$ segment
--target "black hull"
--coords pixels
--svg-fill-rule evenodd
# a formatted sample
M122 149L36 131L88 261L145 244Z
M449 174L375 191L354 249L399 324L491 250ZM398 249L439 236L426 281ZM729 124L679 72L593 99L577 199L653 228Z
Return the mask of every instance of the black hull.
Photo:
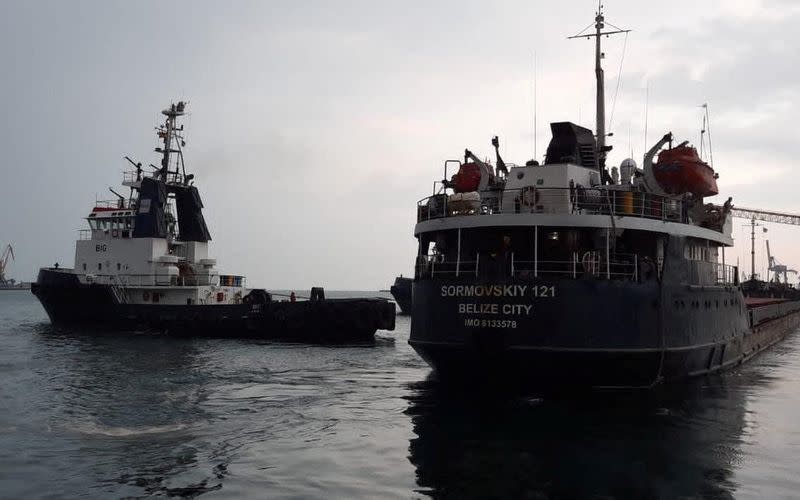
M410 294L407 294L402 291L396 291L394 286L390 290L393 297L400 308L402 314L406 315L410 315L412 310L412 300Z
M154 329L178 336L236 338L256 338L298 342L333 343L367 342L373 340L377 329L394 330L395 310L393 304L383 299L326 299L314 301L274 302L251 304L202 305L126 304L116 302L112 289L107 285L81 284L75 275L51 270L41 270L37 283L33 284L32 291L41 302L52 322L56 324L95 326L115 330Z
M664 285L656 281L640 283L631 282L565 279L561 280L509 280L502 283L503 288L481 288L494 296L475 296L471 285L495 287L496 283L474 283L428 280L415 283L410 343L444 380L495 383L539 390L573 388L647 388L734 367L783 338L800 324L800 302L784 305L779 313L758 322L746 308L741 291L735 287L692 287L684 285Z
M390 292L401 310L401 314L410 315L412 311L412 280L408 278L397 277L394 285L390 287Z

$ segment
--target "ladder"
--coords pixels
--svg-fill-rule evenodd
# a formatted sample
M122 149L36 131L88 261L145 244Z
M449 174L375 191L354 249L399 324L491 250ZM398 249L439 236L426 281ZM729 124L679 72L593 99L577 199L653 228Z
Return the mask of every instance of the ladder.
M117 304L124 304L128 303L128 299L127 294L123 286L117 283L116 277L112 277L112 282L110 286L113 295Z

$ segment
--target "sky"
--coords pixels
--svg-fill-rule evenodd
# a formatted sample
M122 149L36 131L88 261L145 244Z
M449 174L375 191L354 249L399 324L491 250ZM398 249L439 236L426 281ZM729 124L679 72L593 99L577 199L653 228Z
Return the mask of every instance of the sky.
M13 244L17 259L9 267L9 277L32 281L41 265L73 265L75 239L96 199L112 199L107 187L119 187L126 154L144 163L157 163L155 126L163 120L159 110L180 99L188 100L186 163L202 193L212 238L211 251L223 273L248 275L248 285L277 289L305 289L318 284L330 289L371 290L387 288L397 274L412 275L416 243L413 234L417 201L431 194L433 180L441 179L444 159L459 158L466 147L480 156L492 156L490 137L499 134L505 161L520 164L546 150L550 122L570 120L594 129L593 43L566 39L592 23L597 3L591 0L490 2L466 0L385 2L353 1L138 1L0 1L0 99L3 118L0 122L0 245ZM608 128L612 132L610 165L632 156L640 161L646 142L652 143L668 131L698 144L704 103L709 105L715 170L720 174L718 203L733 195L735 205L799 213L795 117L800 116L800 3L793 0L674 1L667 4L626 0L607 0L606 20L632 33L604 39ZM764 237L779 261L800 270L800 227L767 224L757 243L757 267L765 268ZM736 248L728 252L727 263L749 262L749 229L735 221Z

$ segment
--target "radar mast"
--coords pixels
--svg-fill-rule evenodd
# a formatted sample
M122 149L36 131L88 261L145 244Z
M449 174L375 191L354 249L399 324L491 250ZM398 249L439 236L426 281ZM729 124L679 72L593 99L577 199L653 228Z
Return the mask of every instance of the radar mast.
M605 163L607 152L611 150L611 146L606 146L605 109L604 72L601 62L605 55L602 51L601 44L601 37L630 32L631 30L622 29L610 23L606 22L603 12L603 5L601 0L598 4L594 25L587 26L586 28L576 35L569 37L569 39L584 38L590 39L595 37L595 63L596 85L596 122L597 166L601 173L605 170ZM602 31L607 23L613 30L609 31ZM592 26L596 29L594 33L587 32Z

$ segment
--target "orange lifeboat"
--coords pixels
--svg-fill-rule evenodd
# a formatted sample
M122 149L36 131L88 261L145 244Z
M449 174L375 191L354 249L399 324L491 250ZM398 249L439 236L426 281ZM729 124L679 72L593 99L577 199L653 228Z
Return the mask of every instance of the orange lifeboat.
M463 193L477 191L480 185L481 175L480 167L475 163L463 163L458 172L452 176L451 181L453 188L456 193Z
M668 194L676 194L691 193L697 197L705 197L719 194L716 180L717 176L714 171L708 164L701 160L695 148L687 145L682 144L659 153L658 161L653 166L653 174L660 185Z

